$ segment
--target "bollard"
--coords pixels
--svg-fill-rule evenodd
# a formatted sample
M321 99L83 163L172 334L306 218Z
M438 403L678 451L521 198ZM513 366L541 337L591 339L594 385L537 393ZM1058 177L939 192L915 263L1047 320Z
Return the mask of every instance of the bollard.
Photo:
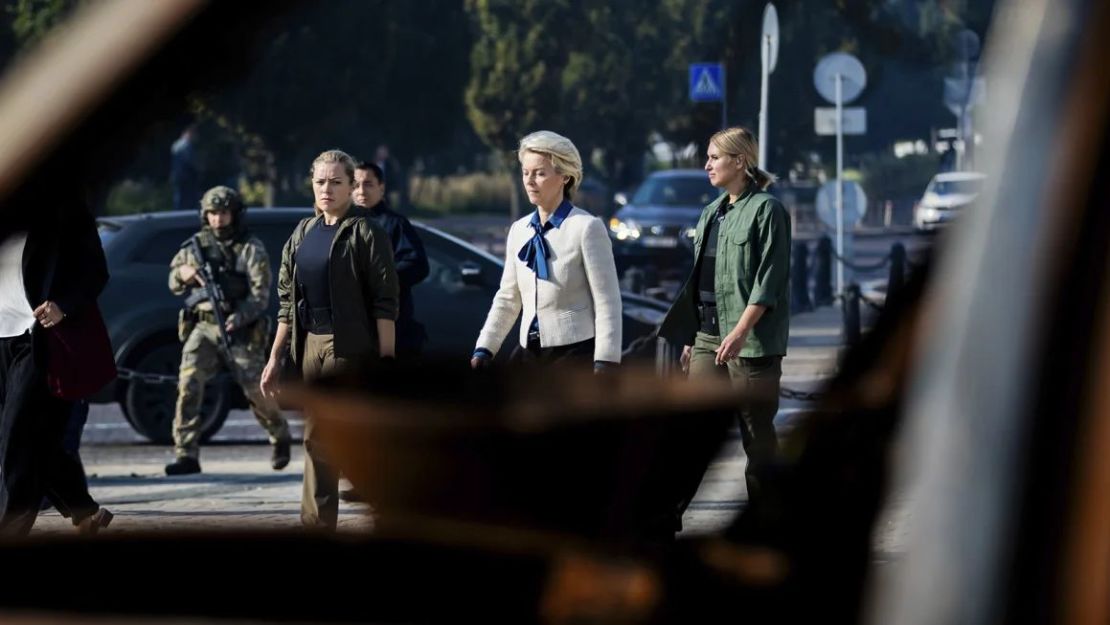
M810 300L808 289L809 272L808 267L808 259L809 253L808 244L804 241L794 241L791 271L791 313L807 312L813 310L813 306Z
M657 375L664 377L671 374L675 366L676 359L674 349L669 341L663 337L656 337L656 347L655 366Z
M853 283L848 285L843 295L842 301L843 323L843 333L845 345L850 346L854 346L858 344L861 337L860 292L858 285Z
M825 306L832 305L834 300L832 290L832 274L833 270L832 263L832 241L828 236L824 236L818 240L815 263L814 305L819 306Z
M906 252L904 245L900 242L895 242L891 248L890 256L891 260L889 274L886 296L886 302L892 302L897 298L902 290L905 282Z

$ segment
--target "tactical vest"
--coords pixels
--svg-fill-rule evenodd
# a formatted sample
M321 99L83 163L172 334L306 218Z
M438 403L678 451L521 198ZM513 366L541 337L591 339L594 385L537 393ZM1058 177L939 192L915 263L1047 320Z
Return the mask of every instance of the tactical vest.
M248 274L237 270L237 260L247 243L248 237L238 237L228 244L221 244L210 231L206 229L197 234L198 240L206 262L210 263L226 300L224 308L225 312L233 310L237 304L246 299L250 293L250 283ZM203 287L194 286L186 299L186 307L193 308L199 303L208 299L207 291Z

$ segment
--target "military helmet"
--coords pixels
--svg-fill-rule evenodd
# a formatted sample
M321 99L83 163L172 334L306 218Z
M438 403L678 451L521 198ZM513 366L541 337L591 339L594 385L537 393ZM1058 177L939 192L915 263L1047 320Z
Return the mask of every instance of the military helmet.
M207 225L206 212L227 209L231 212L233 226L238 228L243 221L242 214L245 208L239 193L228 186L218 185L205 192L200 201L200 220L203 225Z
M243 204L238 192L228 186L220 185L212 188L205 192L200 201L202 217L205 212L227 209L234 214L242 212L243 208Z

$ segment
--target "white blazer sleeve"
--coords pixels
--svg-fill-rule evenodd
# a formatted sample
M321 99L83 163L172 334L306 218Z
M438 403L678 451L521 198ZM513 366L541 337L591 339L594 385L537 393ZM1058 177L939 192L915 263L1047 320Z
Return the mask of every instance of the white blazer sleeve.
M622 330L622 307L620 290L611 243L603 223L595 217L589 220L583 234L582 255L587 281L594 304L595 322L595 350L594 361L621 362Z
M499 288L494 296L491 307L477 341L476 348L484 348L496 355L507 334L512 328L522 309L522 299L517 280L515 251L512 245L512 228L507 239L505 264Z

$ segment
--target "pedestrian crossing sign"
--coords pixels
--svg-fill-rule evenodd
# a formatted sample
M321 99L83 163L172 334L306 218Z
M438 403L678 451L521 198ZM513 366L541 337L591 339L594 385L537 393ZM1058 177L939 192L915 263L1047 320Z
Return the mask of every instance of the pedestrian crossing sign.
M724 96L724 68L722 63L695 63L689 65L689 97L692 102L713 102L722 101Z

